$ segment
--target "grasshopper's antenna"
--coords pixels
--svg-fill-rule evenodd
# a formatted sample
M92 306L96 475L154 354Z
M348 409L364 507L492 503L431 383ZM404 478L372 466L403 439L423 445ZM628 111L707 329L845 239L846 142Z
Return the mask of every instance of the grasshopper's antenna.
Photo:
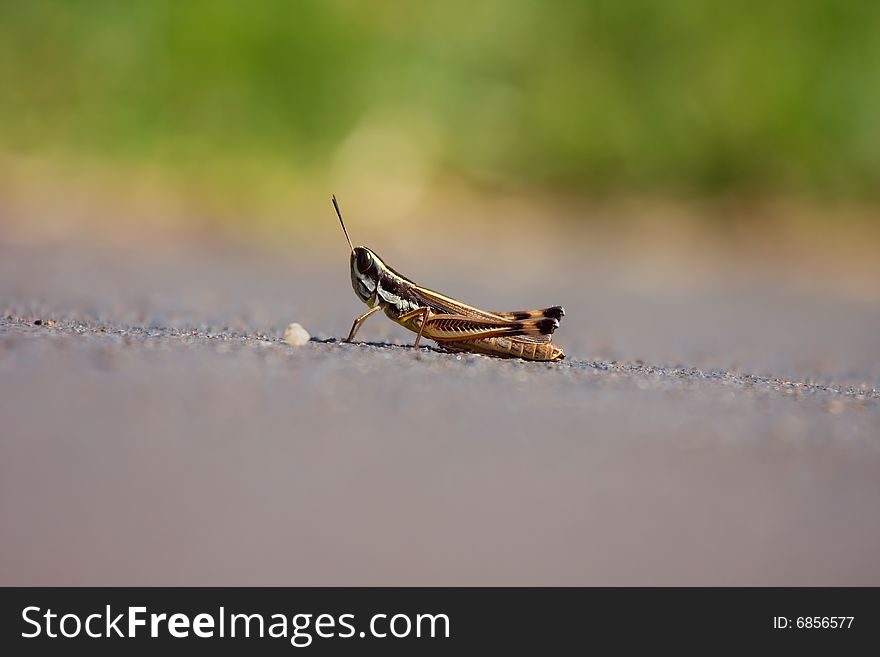
M344 233L353 254L354 250L351 240L348 235L345 227L340 209L334 193L332 196L332 202L338 217Z

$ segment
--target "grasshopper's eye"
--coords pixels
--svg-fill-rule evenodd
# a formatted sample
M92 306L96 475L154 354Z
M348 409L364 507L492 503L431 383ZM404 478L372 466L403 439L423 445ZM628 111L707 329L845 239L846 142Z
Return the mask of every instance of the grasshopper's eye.
M373 259L369 252L365 250L359 250L357 254L356 265L358 270L361 274L365 274L373 266Z

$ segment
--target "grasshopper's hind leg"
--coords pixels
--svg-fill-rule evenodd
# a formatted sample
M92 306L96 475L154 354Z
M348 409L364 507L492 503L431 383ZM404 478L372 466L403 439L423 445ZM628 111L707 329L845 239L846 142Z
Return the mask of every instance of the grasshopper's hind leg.
M363 322L376 312L381 309L382 306L376 305L355 319L350 332L347 338L342 342L350 343Z

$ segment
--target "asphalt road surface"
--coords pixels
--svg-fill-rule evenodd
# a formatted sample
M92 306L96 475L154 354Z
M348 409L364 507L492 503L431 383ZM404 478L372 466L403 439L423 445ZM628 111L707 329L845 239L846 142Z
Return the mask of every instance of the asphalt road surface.
M299 260L228 254L0 244L0 584L7 585L581 585L880 585L880 304L825 293L813 294L774 285L773 278L670 286L619 280L615 272L572 259L563 267L537 265L524 277L514 262L487 271L396 254L391 264L430 286L496 310L564 304L568 313L555 337L568 356L557 365L409 348L412 336L380 316L369 320L358 335L369 344L338 343L362 309L349 286L346 255ZM312 332L312 342L293 348L280 338L294 320Z

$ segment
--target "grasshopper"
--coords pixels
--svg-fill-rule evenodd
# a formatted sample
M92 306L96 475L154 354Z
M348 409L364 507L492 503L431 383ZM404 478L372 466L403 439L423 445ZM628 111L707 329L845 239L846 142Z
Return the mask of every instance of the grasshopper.
M482 310L418 285L388 266L371 250L362 246L354 247L348 235L335 194L332 202L351 250L350 260L351 280L355 294L370 308L354 320L350 333L344 342L352 342L361 325L370 317L381 309L393 321L417 334L413 346L417 348L422 337L433 340L448 351L471 352L500 357L520 358L533 361L556 361L564 358L564 351L552 343L551 338L565 313L561 305L539 310L504 312Z

